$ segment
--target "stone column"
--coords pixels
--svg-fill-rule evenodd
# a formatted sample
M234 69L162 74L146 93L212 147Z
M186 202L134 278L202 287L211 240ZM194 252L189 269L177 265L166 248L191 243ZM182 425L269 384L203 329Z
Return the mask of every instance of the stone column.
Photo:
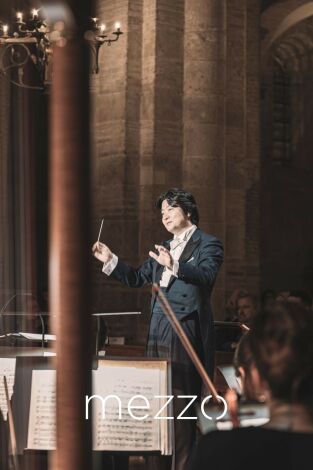
M225 243L225 93L225 26L224 22L225 12L225 3L218 0L185 0L185 37L184 60L184 112L183 116L184 136L184 144L182 157L183 173L183 186L194 194L198 203L200 211L200 228L207 232L215 235ZM215 313L222 312L225 290L224 269L219 273L219 280L215 290Z
M216 285L214 299L216 318L223 318L225 301L232 290L237 287L245 287L255 293L258 291L259 243L258 222L259 212L258 202L259 186L259 138L258 134L259 118L258 112L259 106L258 82L259 66L259 49L258 0L251 2L245 0L220 2L219 0L185 0L184 94L184 112L183 185L194 193L200 207L200 227L209 232L214 234L224 242L225 252L225 260Z
M183 140L182 131L183 58L184 4L183 0L172 2L168 0L145 0L144 5L143 28L143 62L142 85L141 124L140 184L141 190L141 231L142 247L147 250L151 249L151 244L168 236L161 227L159 216L154 209L155 198L168 187L181 185L181 157Z
M158 243L169 238L169 234L164 229L161 223L160 215L154 204L157 197L162 192L170 187L181 186L181 176L182 172L181 157L183 141L182 124L183 65L184 0L144 0L143 9L142 88L140 123L140 196L139 244L141 261L148 256L148 252ZM146 313L146 322L148 321L150 308L149 304L150 292L148 291L140 297L140 301Z
M141 81L142 25L142 16L143 0L117 0L110 2L98 2L97 18L107 24L107 31L112 30L115 21L120 21L123 34L117 42L108 47L104 45L100 51L100 70L98 76L93 77L93 124L92 131L94 148L93 157L93 238L97 237L101 219L104 218L104 225L101 239L121 258L135 266L139 261L139 169ZM94 309L98 311L122 311L139 309L138 290L129 289L102 275L99 263L93 262L93 299ZM127 317L122 317L118 320L108 320L110 330L113 335L127 336L131 341L136 333L136 320L132 318L130 326Z
M226 96L225 149L225 235L226 257L225 269L226 283L225 289L226 297L236 288L244 287L254 294L259 294L259 191L260 171L259 128L260 124L259 53L260 35L259 12L260 4L259 0L243 0L235 2L228 1L225 19L226 37L225 92Z

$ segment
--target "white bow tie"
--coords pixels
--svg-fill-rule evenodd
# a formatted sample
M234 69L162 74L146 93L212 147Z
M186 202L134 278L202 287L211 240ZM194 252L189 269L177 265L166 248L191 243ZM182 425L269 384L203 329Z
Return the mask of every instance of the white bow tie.
M184 239L182 239L178 237L178 238L173 239L170 244L172 250L174 250L180 245L184 242Z

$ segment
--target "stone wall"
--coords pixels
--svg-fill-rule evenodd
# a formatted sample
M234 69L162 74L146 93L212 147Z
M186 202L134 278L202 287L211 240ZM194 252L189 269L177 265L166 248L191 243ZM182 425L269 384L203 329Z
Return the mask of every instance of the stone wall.
M312 133L311 129L313 100L312 87L313 70L312 55L313 34L312 29L312 16L295 24L276 40L271 49L266 48L267 35L262 45L263 58L262 79L262 184L262 209L260 246L262 263L261 270L261 278L262 288L273 288L277 290L284 290L304 288L313 294L313 254L311 204L313 193ZM262 15L262 23L269 37L288 15L290 23L294 20L292 11L306 2L294 1L272 7ZM280 74L279 80L275 79L276 73Z

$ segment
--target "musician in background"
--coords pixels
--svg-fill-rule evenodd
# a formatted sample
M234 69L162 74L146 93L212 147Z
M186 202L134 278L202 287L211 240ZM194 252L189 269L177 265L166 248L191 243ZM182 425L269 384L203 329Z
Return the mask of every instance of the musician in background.
M262 470L266 469L303 470L312 467L313 425L313 314L300 305L286 302L279 304L271 311L255 317L249 333L244 341L249 340L248 347L252 354L250 361L251 367L255 367L254 380L264 392L270 415L270 422L260 427L235 428L229 431L214 431L204 436L200 441L193 458L191 470L214 468L221 470L237 469L244 470Z
M223 249L221 243L214 236L206 234L198 228L199 218L198 209L193 195L186 191L174 188L159 196L155 206L160 210L163 225L173 238L165 242L155 245L155 250L149 251L149 258L138 268L131 267L118 258L105 244L96 242L93 247L94 256L102 262L104 273L131 287L141 287L148 284L157 283L170 303L184 330L204 364L208 373L213 376L214 362L213 318L210 303L210 298L219 268L223 260ZM172 359L172 379L173 395L196 395L200 397L201 391L201 381L189 357L162 310L154 295L151 302L152 314L150 324L147 348L147 355L151 357L168 358ZM196 421L174 420L175 432L175 448L173 461L166 457L149 457L149 467L158 470L173 468L172 469L186 470L196 434ZM180 408L185 405L181 399L174 402L174 412L177 416Z

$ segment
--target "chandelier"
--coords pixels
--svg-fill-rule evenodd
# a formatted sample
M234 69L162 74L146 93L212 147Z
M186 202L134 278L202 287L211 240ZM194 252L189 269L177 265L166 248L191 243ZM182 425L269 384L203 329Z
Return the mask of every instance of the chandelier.
M30 15L22 12L16 12L16 18L10 25L0 22L0 72L9 79L11 83L19 87L34 90L44 90L51 84L52 78L53 54L53 44L66 45L65 21L53 21L49 19L43 9L32 9ZM98 18L90 18L88 29L84 36L90 47L90 73L99 73L99 50L103 44L110 45L118 40L122 33L120 23L116 22L112 33L107 33L105 23L98 23Z

